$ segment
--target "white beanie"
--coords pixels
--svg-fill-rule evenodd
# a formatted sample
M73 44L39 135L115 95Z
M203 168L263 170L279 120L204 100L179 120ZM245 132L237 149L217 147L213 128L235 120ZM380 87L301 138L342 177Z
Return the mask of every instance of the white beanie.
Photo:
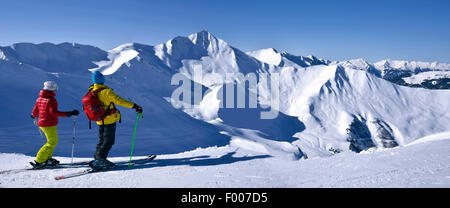
M44 82L44 87L43 89L45 90L56 91L58 88L57 84L55 82L51 81L48 81Z

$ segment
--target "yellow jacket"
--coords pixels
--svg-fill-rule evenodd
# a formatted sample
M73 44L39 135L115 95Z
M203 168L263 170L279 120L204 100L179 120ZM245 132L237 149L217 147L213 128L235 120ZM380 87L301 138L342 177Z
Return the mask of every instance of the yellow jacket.
M126 100L122 98L115 93L114 94L113 90L105 85L101 84L95 84L88 89L92 90L90 89L96 90L100 88L105 88L98 93L98 98L102 104L103 108L106 110L112 101L115 105L119 105L124 107L131 108L134 106L134 103ZM102 123L102 121L97 121L97 125L103 125L104 121L104 125L112 124L120 120L120 114L117 110L116 113L113 114L106 117Z

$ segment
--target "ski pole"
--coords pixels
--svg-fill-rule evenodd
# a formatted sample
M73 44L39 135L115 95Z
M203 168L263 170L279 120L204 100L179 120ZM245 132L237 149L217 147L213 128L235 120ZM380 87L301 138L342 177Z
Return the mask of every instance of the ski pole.
M75 135L76 132L75 131L76 127L75 129L76 125L76 120L77 116L74 116L73 128L73 132L72 147L72 152L71 156L72 156L71 164L73 164L74 152L75 137L76 133Z
M37 118L34 118L34 125L37 127L42 139L45 145L46 142L41 130L39 126L38 125Z
M137 124L139 118L139 114L143 119L143 115L139 113L138 113L136 117L134 132L133 134L132 145L130 156L130 159L128 167L130 168L131 167L132 153L133 155L134 145L136 132Z

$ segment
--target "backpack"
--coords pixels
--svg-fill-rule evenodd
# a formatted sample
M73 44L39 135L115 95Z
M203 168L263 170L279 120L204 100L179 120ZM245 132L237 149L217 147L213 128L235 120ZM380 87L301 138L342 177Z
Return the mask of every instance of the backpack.
M111 102L106 110L102 107L102 104L98 98L98 93L104 89L107 89L105 88L100 88L96 90L94 90L90 89L82 99L83 107L83 109L86 115L89 120L89 129L91 129L91 121L102 121L104 125L104 119L109 115L111 115L117 112L117 110L113 102ZM113 108L110 107L113 106Z

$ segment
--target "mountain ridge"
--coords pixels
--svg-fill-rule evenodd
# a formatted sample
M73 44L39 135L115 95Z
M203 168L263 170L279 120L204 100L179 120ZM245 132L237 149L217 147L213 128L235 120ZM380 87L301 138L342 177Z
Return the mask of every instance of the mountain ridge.
M248 55L252 56L261 61L273 65L283 67L309 67L317 65L338 65L349 69L366 71L379 77L387 80L393 83L405 86L413 87L417 87L429 89L450 89L450 64L445 63L433 62L409 61L385 59L374 63L370 63L363 59L354 59L346 61L332 61L321 59L311 55L309 56L299 56L293 55L287 52L283 52L279 53L275 48L268 48L247 52ZM408 81L414 77L421 77L421 80ZM417 76L424 72L428 72L426 76Z

